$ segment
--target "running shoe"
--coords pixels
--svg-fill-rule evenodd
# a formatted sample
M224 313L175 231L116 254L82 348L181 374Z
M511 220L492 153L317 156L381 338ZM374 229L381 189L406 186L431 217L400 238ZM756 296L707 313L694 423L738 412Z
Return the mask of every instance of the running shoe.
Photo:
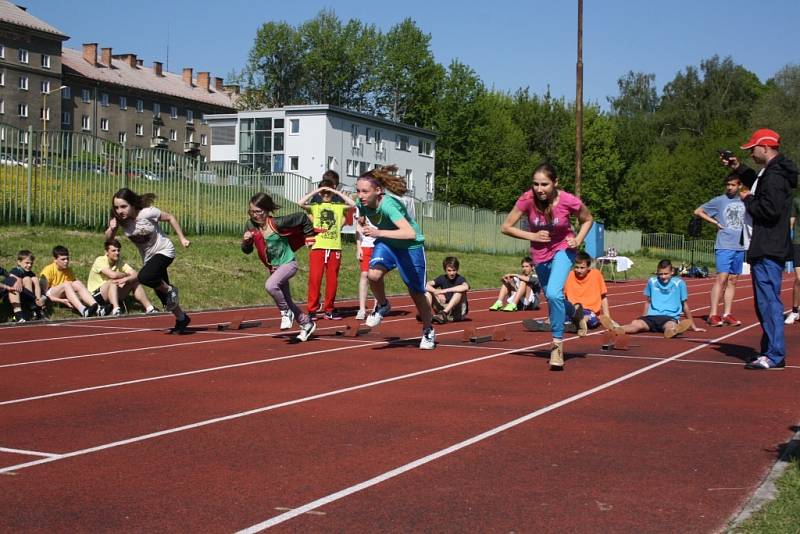
M551 371L561 371L564 367L563 346L562 342L556 342L554 341L551 349L551 353L549 363Z
M303 342L307 341L315 331L317 326L315 321L310 321L302 326L299 333L296 337L297 341Z
M512 302L507 304L502 308L503 313L504 312L513 312L517 311L517 304L516 304Z
M433 328L429 328L424 330L421 338L419 348L423 350L431 350L435 348L435 332Z
M740 321L730 314L727 314L722 316L722 321L725 325L732 326L739 326L741 325L741 321Z
M291 329L294 319L294 313L290 310L280 311L281 319L280 326L280 330L287 330Z
M170 312L176 309L179 305L179 291L177 287L171 286L170 290L166 294L165 310Z
M366 325L370 327L377 327L381 322L384 317L388 315L391 309L391 306L387 300L384 304L380 305L376 305L374 311L367 317L366 321Z
M785 360L781 360L780 362L776 363L772 361L769 357L762 355L755 359L745 365L745 369L752 370L781 370L785 369Z
M176 334L183 334L186 330L191 321L190 317L186 314L184 314L184 319L180 320L176 319L175 325L171 331L171 333Z
M117 307L116 307L112 309L109 315L113 317L119 317L121 314L121 308ZM149 313L153 313L153 311L149 311L151 312L145 312L146 314Z
M715 327L719 327L723 326L723 319L718 315L713 315L709 316L707 321L709 325L710 326Z
M338 321L336 320L341 320L344 318L335 310L333 311L324 313L324 319Z
M800 313L792 311L793 312L788 313L784 322L785 324L790 325L794 323L800 319Z
M355 317L356 320L362 321L366 319L367 315L365 310L359 310Z
M503 306L502 301L498 300L491 306L490 305L489 311L497 311L503 308Z

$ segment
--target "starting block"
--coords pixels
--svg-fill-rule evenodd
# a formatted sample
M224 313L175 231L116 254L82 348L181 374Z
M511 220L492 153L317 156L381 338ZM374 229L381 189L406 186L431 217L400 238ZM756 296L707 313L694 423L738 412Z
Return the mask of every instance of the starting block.
M370 327L357 321L351 321L346 321L342 328L336 330L335 335L349 337L358 337L370 333L373 329Z
M602 347L601 345L602 350L628 350L629 346L629 336L624 333L620 333L610 330L606 330L603 334Z
M491 335L478 335L476 327L465 327L462 334L462 343L471 343L476 344L485 343L491 341L495 341L499 342L509 340L505 326L501 326L494 329Z
M243 330L243 329L260 327L262 324L262 322L257 320L251 321L245 321L242 315L235 318L229 323L221 323L217 324L217 331L236 330Z

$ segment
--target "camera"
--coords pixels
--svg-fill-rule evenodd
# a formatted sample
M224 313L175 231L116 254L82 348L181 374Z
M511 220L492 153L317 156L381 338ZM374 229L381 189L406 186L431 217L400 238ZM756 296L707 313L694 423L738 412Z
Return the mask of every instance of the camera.
M723 160L728 161L732 158L736 156L735 155L732 151L723 149L718 149L719 156L720 156Z

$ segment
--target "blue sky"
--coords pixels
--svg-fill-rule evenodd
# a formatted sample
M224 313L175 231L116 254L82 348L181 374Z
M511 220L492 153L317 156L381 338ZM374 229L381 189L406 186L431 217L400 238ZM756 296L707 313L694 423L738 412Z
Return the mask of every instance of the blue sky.
M72 37L65 46L78 49L83 42L97 42L102 47L112 47L115 53L134 52L149 65L155 60L166 62L169 41L169 71L178 72L184 67L210 71L215 77L243 68L258 27L267 20L283 20L295 26L315 16L322 8L332 8L344 22L352 17L386 30L406 17L411 17L423 31L432 35L431 47L436 60L445 65L456 58L473 68L489 87L511 91L523 86L540 95L550 87L552 95L574 99L575 87L577 0L533 0L480 2L441 0L391 2L345 0L334 3L307 1L263 1L229 0L212 2L184 0L122 2L111 0L16 0L34 14ZM729 56L765 81L786 64L800 64L800 0L745 1L741 0L673 0L660 2L644 0L584 0L584 58L585 100L606 105L606 98L617 93L616 80L630 70L654 73L659 90L681 70L715 54Z

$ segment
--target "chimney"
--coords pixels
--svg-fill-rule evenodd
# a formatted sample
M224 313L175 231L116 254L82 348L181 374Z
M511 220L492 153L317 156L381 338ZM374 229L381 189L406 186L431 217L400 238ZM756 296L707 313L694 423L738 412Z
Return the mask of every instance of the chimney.
M119 59L134 69L137 65L137 60L135 54L126 53L128 54L120 54L111 56L115 59Z
M183 71L182 78L184 82L185 83L191 87L193 85L192 81L192 77L193 69L191 68L183 68Z
M101 60L102 64L103 64L109 68L112 68L112 48L101 48Z
M83 43L83 59L87 62L94 66L97 62L97 43Z
M228 84L223 86L223 90L228 94L233 96L234 95L239 95L240 93L240 86L237 84Z
M162 67L162 62L154 61L153 64L153 71L156 76L159 77L163 76Z
M206 71L207 72L198 72L197 79L197 85L201 88L209 91L210 73Z
M224 82L223 78L219 77L214 77L214 87L217 92L223 92L224 90Z
M143 60L141 59L136 59L136 66L139 67L143 66Z

